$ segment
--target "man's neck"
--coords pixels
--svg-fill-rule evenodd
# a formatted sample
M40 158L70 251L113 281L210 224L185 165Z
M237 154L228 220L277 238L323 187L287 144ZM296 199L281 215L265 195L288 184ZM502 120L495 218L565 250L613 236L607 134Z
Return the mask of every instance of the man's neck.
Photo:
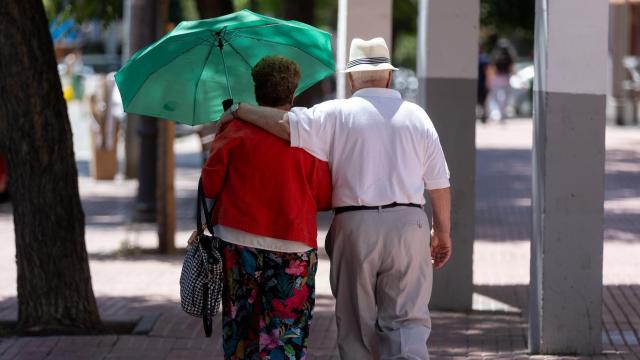
M352 93L354 93L360 90L367 89L389 89L388 87L384 86L363 86L365 87L352 88Z

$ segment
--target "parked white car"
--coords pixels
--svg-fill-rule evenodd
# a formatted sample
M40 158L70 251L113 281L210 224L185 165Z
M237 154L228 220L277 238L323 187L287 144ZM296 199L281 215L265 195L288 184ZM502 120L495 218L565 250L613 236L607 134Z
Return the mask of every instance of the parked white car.
M532 115L532 106L533 84L535 73L534 66L531 61L523 61L515 63L515 73L510 78L510 85L512 89L510 96L509 105L513 114L509 115L515 116L528 117Z

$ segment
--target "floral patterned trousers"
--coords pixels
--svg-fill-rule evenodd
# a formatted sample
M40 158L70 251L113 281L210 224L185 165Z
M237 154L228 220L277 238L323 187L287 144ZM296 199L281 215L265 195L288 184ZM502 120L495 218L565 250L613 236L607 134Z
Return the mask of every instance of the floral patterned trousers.
M316 249L301 253L287 253L270 251L223 242L224 271L223 310L223 346L226 359L305 359L310 325L315 299L315 275L317 268L317 253Z

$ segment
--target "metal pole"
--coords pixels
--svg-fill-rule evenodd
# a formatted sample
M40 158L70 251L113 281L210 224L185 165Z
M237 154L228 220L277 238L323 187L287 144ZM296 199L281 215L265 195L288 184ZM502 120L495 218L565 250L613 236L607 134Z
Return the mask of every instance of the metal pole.
M221 33L219 34L218 35L218 47L220 51L221 56L224 70L225 74L226 80L229 96L230 99L233 99L232 93L231 91L229 77L227 69L223 51L224 45L222 38L222 33Z

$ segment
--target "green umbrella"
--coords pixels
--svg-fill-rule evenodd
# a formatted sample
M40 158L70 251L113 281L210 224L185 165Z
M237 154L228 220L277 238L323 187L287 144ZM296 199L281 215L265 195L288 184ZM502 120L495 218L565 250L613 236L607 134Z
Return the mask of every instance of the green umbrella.
M191 125L201 124L217 120L223 111L221 101L232 97L234 101L255 103L251 69L262 57L270 55L280 55L295 61L301 68L301 78L296 94L300 93L324 78L334 73L335 69L329 34L312 26L296 21L285 21L244 10L221 17L197 21L183 21L172 31L156 42L137 52L115 75L116 80L126 112L157 117Z

